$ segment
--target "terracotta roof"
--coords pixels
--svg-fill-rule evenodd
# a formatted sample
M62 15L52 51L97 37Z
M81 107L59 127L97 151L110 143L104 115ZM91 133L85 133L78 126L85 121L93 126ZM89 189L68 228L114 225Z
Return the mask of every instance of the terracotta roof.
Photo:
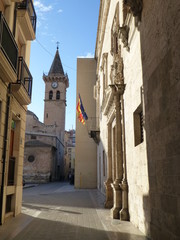
M53 61L51 67L49 71L48 76L52 74L59 74L64 75L64 72L60 57L58 49L58 47Z

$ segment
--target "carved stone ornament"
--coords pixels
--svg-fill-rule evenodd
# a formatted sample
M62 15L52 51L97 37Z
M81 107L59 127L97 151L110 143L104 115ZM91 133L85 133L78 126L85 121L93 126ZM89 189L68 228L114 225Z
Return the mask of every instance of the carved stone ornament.
M129 51L128 41L129 29L127 25L120 27L119 28L120 39L122 40L123 46L124 47Z
M139 17L140 20L141 18L141 14L143 6L143 0L124 0L124 4L128 6L128 8L129 6L131 11L133 15L133 16L138 17Z
M120 57L120 53L119 53L115 55L114 58L113 65L111 65L111 70L110 74L111 82L115 84L118 83L122 83L124 82L123 71L124 66L123 65L123 60L121 56Z

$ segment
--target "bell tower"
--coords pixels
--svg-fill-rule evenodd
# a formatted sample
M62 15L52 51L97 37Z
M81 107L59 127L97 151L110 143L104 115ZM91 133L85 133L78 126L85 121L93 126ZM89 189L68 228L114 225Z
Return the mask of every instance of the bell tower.
M59 48L57 47L56 53L50 69L48 75L43 74L43 79L45 83L45 89L44 110L44 124L47 125L55 125L56 127L56 134L61 138L59 139L64 140L65 123L66 101L66 90L69 86L69 80L67 74L64 74L64 72L61 61L59 53Z

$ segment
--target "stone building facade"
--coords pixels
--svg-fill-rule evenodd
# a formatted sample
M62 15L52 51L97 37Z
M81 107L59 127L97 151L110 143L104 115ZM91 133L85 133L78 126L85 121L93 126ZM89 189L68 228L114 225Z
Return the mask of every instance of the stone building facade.
M65 132L65 157L64 155L65 161L65 178L66 180L70 180L70 176L73 176L74 178L75 166L75 131L73 128L72 130L66 131Z
M94 90L94 99L96 99L96 116L99 120L96 127L95 141L100 133L97 145L97 186L106 196L105 207L109 208L113 218L123 220L129 220L144 233L153 240L164 239L179 239L180 211L179 201L180 177L179 147L180 139L179 129L180 115L179 107L180 75L180 57L178 44L180 37L180 1L146 0L123 0L105 1L101 0L100 5L95 57L97 63L96 74L97 78Z
M76 158L75 163L75 188L96 188L97 182L97 166L96 153L97 149L96 144L89 136L90 130L93 130L93 123L95 123L96 117L96 103L93 97L93 91L94 85L96 81L96 60L93 58L77 58L77 87L76 104L78 103L79 93L83 103L83 105L88 117L88 121L86 121L84 126L77 118L76 121L76 143L75 154Z
M33 82L32 76L29 70L30 50L31 41L35 39L36 25L36 14L34 8L33 1L20 1L0 0L0 184L1 188L0 197L0 224L3 224L6 219L10 216L16 216L21 212L22 194L22 184L23 164L25 133L26 117L27 105L31 102L32 80Z
M39 121L38 117L31 111L27 111L26 129L25 140L24 166L23 171L23 176L26 183L45 183L45 182L61 180L64 178L64 155L63 157L64 149L64 145L56 135L56 125L46 125Z
M25 182L43 183L44 182L64 180L65 176L64 148L65 121L66 99L66 90L69 85L69 80L67 74L64 74L64 72L61 61L58 48L57 49L55 56L50 69L48 75L43 74L43 79L45 83L44 116L44 123L40 122L36 115L30 111L27 112L26 132L25 146L24 165L24 176Z

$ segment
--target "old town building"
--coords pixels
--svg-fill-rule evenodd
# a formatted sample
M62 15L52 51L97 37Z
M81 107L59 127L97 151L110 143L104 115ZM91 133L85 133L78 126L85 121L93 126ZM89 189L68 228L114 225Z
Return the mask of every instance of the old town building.
M88 120L84 125L76 119L76 143L75 154L76 158L75 165L75 188L96 188L97 184L97 168L96 151L97 147L95 142L91 139L89 134L92 129L93 131L93 126L96 126L96 112L95 110L96 106L96 102L93 98L93 90L96 80L96 60L92 58L78 58L77 61L77 96L76 100L78 105L79 95L80 95L86 112L88 116Z
M121 0L105 1L101 0L100 5L98 27L95 52L96 70L96 81L94 89L94 98L96 102L96 110L93 105L97 121L95 130L91 135L97 144L97 171L97 186L106 196L105 207L110 209L112 218L130 221L151 239L179 239L180 235L179 229L180 221L179 191L180 187L180 167L179 156L180 142L179 125L180 119L179 102L180 80L179 76L180 66L179 41L180 37L180 1L146 0ZM82 90L84 95L82 100L88 98L84 106L88 111L94 100L87 97L93 93L86 93L92 90L89 82ZM76 166L78 170L84 167L88 168L81 156L76 155ZM84 70L78 75L77 67L77 87L81 82ZM86 187L93 180L86 175ZM86 153L88 158L89 154L93 155L91 147ZM78 122L76 132L77 138L80 124ZM80 182L79 177L75 175L75 182ZM95 79L91 77L91 84ZM83 151L79 146L78 151ZM87 119L86 125L90 124ZM90 164L89 173L92 168Z
M63 180L65 176L64 155L64 146L65 124L66 96L66 90L69 86L69 81L68 76L64 72L60 57L58 47L55 56L50 69L48 75L43 75L43 79L45 83L44 116L44 123L40 122L36 115L30 111L27 112L26 132L25 144L24 165L24 171L23 175L26 183L40 183L52 181L56 181Z
M73 128L72 130L66 131L65 132L65 139L64 141L65 149L64 153L65 152L64 156L65 160L64 164L65 168L64 170L65 172L65 178L66 180L70 180L71 176L74 180L75 163L75 131Z
M32 83L33 79L29 70L30 50L31 41L35 39L36 25L36 15L32 0L18 1L0 0L0 161L0 184L1 188L0 197L0 224L3 224L7 217L11 216L15 216L21 212L22 194L22 185L23 163L25 134L26 116L27 106L31 101Z

